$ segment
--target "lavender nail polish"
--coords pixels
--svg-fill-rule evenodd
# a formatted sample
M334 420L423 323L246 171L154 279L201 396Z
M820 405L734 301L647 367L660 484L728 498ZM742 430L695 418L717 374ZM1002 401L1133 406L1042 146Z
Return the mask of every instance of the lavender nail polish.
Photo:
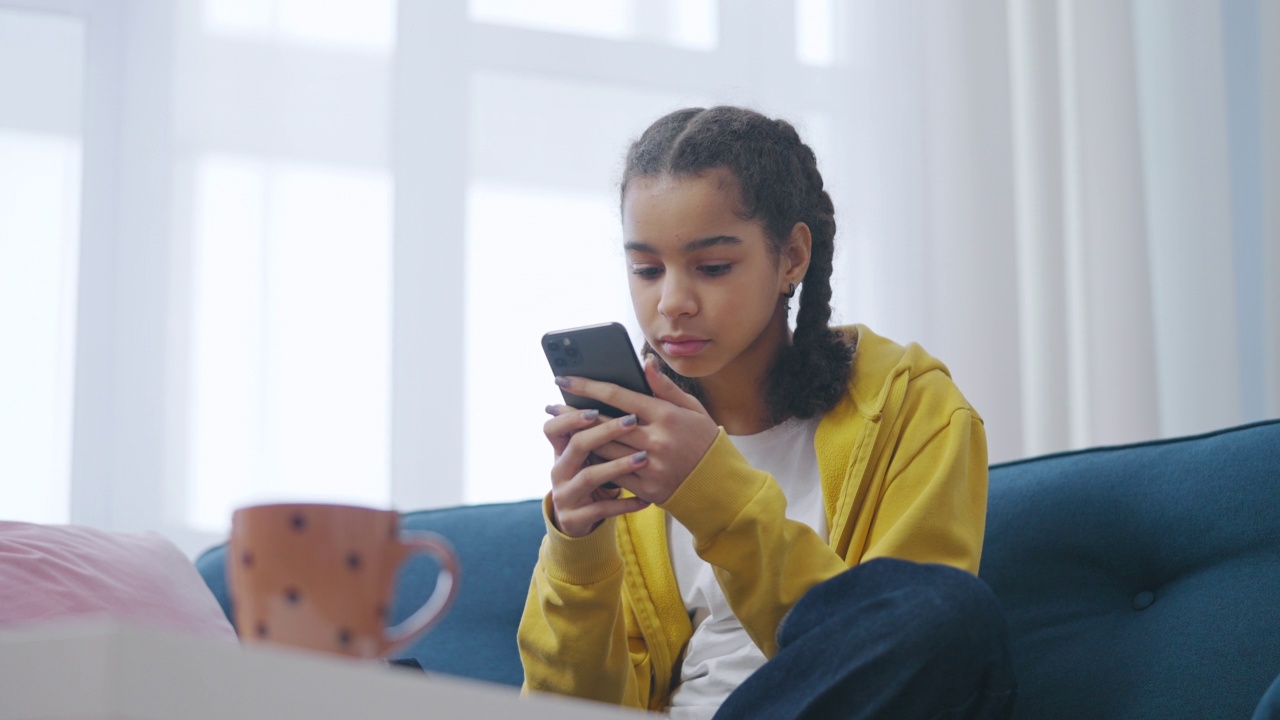
M555 384L561 387L567 387L570 385L570 381L568 378L561 376L556 376L554 379Z

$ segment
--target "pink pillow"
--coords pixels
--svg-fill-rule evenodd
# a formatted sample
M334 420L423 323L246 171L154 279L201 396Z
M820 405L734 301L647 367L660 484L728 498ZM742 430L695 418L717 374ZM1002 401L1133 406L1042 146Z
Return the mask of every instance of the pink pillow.
M159 626L193 635L236 642L236 636L222 609L190 561L170 541L155 533L129 533L107 532L80 526L56 526L0 521L0 627L93 615L139 624Z

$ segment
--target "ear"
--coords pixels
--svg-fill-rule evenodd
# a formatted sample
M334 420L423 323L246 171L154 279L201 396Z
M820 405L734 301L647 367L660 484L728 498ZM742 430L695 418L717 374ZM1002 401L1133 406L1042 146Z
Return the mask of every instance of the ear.
M802 222L797 222L793 227L781 250L780 257L781 283L779 291L785 293L789 283L801 284L811 260L812 242L811 232L807 224Z

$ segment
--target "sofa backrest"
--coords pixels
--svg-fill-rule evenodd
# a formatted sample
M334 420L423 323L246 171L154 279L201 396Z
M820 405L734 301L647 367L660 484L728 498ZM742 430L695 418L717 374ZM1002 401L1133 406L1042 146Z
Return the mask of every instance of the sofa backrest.
M1247 718L1280 670L1280 422L1272 421L1186 438L1080 451L994 466L991 471L988 522L980 573L1005 606L1012 633L1012 652L1020 687L1016 717L1049 720L1060 718Z

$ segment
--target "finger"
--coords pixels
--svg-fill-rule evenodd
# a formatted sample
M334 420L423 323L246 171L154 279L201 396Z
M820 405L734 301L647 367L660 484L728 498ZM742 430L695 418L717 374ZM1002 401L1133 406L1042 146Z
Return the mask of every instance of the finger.
M620 418L606 418L602 416L593 424L573 432L570 441L584 450L588 461L602 462L616 458L618 453L611 453L609 457L598 456L597 450L603 446L624 440L638 430L638 418L634 415L626 415Z
M637 418L633 415L628 415L621 418L610 420L573 432L553 465L552 472L553 486L559 482L566 482L578 475L585 464L591 467L606 467L608 463L589 465L588 460L591 453L599 447L631 432L637 427Z
M680 388L660 370L656 356L652 354L647 354L644 363L644 373L651 389L656 397L667 401L680 407L705 413L703 406L697 399Z
M640 451L621 458L581 468L577 474L568 484L566 499L573 505L580 504L572 501L576 498L584 498L591 496L598 490L609 492L611 497L618 492L603 487L611 483L625 487L639 479L633 474L648 464L647 452ZM581 504L586 504L584 499Z
M596 502L616 499L621 492L616 489L610 489L605 486L616 481L618 485L634 484L640 480L634 473L648 464L647 453L641 452L617 460L581 467L571 479L563 483L553 484L552 491L552 498L557 518L564 517L578 509Z
M645 449L639 441L639 434L644 432L644 428L639 428L620 439L611 441L600 446L593 450L593 454L600 457L602 461L608 461L631 455L640 450Z
M544 433L552 445L556 457L560 457L574 434L599 423L599 413L595 410L585 410L583 411L561 412L544 423Z
M590 501L599 501L615 499L621 495L622 489L614 483L610 482L602 485L590 495Z
M557 376L555 383L568 392L601 401L620 409L625 412L643 417L653 417L661 406L661 402L654 397L633 391L611 383L575 376Z
M633 496L625 498L611 499L594 502L589 505L569 511L562 516L557 515L557 524L564 533L573 536L579 536L587 534L607 518L638 511L648 507L651 503Z
M620 491L620 487L611 481L601 485L601 489L592 494L597 500L606 498L606 490L608 497L615 497ZM601 457L594 452L588 454L587 463L589 465L599 464L610 461L610 458Z

